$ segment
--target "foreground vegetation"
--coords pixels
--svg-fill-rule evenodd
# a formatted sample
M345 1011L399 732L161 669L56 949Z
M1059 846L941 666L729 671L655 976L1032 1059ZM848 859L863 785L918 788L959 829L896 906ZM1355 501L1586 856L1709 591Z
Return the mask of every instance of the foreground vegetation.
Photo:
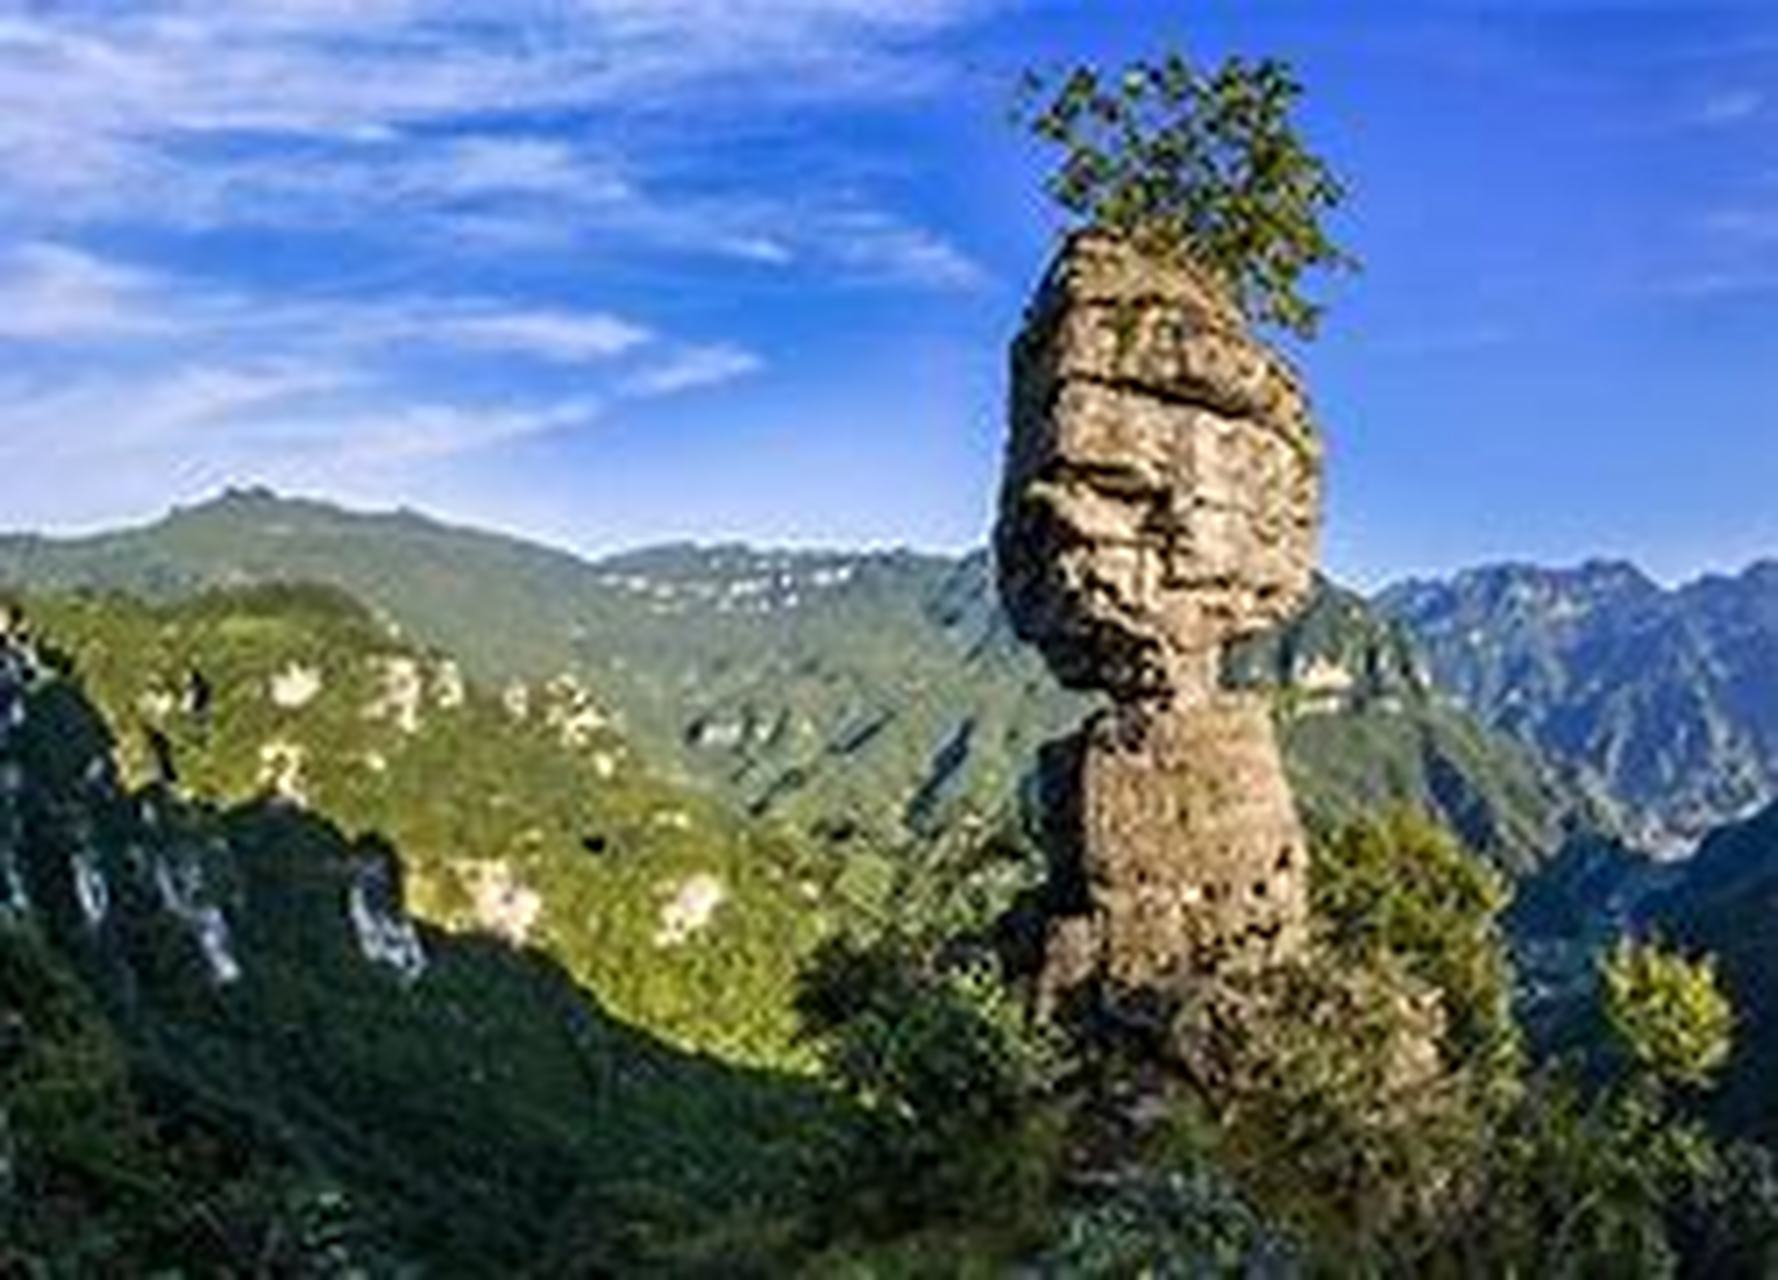
M1015 815L952 834L866 876L747 834L731 817L647 776L583 693L539 691L525 713L455 681L445 658L405 648L347 600L308 590L236 593L158 609L116 599L52 598L32 603L47 668L30 681L25 722L0 751L22 784L0 802L0 843L30 895L0 914L0 1271L25 1275L184 1274L892 1275L1513 1274L1758 1275L1778 1238L1778 1180L1763 1149L1718 1138L1696 1116L1734 1052L1735 1020L1710 966L1633 941L1608 954L1581 1053L1534 1062L1512 1014L1513 980L1500 923L1509 883L1452 838L1407 814L1331 827L1317 840L1315 949L1299 967L1190 994L1157 1038L1031 1018L1007 930L1042 861ZM676 890L697 875L721 881L725 895L701 921L672 917ZM390 660L411 659L423 675L417 725L389 698ZM481 866L510 867L491 906Z

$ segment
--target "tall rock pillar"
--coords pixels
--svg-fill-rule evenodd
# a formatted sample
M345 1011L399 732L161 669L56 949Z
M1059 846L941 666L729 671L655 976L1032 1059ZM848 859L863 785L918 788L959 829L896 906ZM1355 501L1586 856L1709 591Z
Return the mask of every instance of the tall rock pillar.
M1063 842L1052 890L1042 987L1053 998L1091 983L1103 992L1164 991L1231 967L1264 967L1292 956L1306 941L1307 851L1264 698L1219 687L1222 649L1234 639L1274 626L1300 607L1311 585L1319 520L1321 453L1302 387L1287 363L1255 340L1217 282L1187 263L1157 260L1102 232L1071 237L1040 289L1013 350L1011 428L995 542L1001 591L1019 634L1039 647L1063 684L1110 694L1111 707L1091 721L1068 753Z

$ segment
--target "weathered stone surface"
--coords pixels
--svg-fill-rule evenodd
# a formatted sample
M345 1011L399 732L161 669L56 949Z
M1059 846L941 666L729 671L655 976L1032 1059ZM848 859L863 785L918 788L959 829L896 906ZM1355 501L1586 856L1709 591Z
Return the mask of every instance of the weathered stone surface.
M1306 855L1290 792L1282 774L1268 709L1260 698L1230 694L1152 718L1124 711L1093 726L1082 775L1082 865L1090 896L1105 918L1105 974L1117 985L1135 984L1182 964L1188 973L1214 970L1238 952L1269 959L1295 952L1303 939Z
M1307 851L1264 701L1219 688L1220 652L1231 641L1275 625L1299 609L1311 588L1319 518L1321 453L1302 387L1287 363L1253 339L1214 282L1188 265L1155 262L1101 233L1071 238L1041 288L1014 349L1011 429L996 543L1002 593L1019 634L1038 645L1064 684L1110 692L1115 706L1089 725L1068 766L1075 787L1063 820L1042 987L1050 999L1090 983L1105 991L1162 991L1227 968L1265 968L1300 952L1306 937Z
M1268 707L1260 697L1221 691L1202 703L1120 706L1091 721L1072 757L1073 803L1052 830L1068 891L1053 895L1042 983L1044 1002L1053 1006L1082 984L1095 983L1112 992L1177 989L1197 978L1236 969L1262 969L1298 954L1306 943L1308 850L1280 760Z
M1041 646L1063 682L1129 699L1158 696L1186 699L1207 694L1214 685L1214 655L1229 640L1266 629L1299 609L1311 586L1318 521L1320 454L1303 393L1287 363L1250 338L1208 284L1188 267L1151 263L1104 235L1073 238L1040 291L1014 350L1012 419L996 545L1003 593L1021 635Z

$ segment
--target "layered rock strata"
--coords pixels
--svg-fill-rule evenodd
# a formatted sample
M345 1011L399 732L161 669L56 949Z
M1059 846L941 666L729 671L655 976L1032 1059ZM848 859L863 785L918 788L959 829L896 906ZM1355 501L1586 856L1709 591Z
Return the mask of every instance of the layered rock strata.
M1042 982L1052 994L1090 982L1119 990L1153 990L1232 967L1264 967L1299 951L1305 936L1307 852L1265 701L1224 689L1218 680L1225 645L1283 622L1303 604L1310 590L1319 522L1320 448L1301 383L1284 360L1253 339L1216 281L1187 263L1157 261L1102 233L1081 233L1068 242L1035 298L1013 352L1011 426L996 544L1001 590L1020 635L1039 646L1063 684L1110 694L1111 707L1091 721L1068 758L1072 777Z

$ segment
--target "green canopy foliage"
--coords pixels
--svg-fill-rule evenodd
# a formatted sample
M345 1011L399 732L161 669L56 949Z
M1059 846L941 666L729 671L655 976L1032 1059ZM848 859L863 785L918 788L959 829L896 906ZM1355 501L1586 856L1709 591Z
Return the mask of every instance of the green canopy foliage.
M1602 993L1606 1017L1618 1040L1636 1063L1662 1081L1695 1087L1709 1084L1730 1058L1734 1041L1734 1009L1718 984L1715 963L1710 957L1692 961L1653 942L1642 942L1623 938L1601 963Z
M1300 292L1299 280L1310 269L1351 269L1357 262L1328 236L1323 219L1347 194L1327 163L1305 145L1292 119L1304 87L1281 60L1231 57L1212 72L1200 69L1176 51L1157 60L1134 62L1113 75L1086 64L1058 76L1028 71L1022 86L1021 117L1036 137L1061 149L1062 156L1046 188L1068 213L1114 233L1135 238L1156 252L1180 253L1221 275L1239 309L1250 319L1313 337L1323 309Z

